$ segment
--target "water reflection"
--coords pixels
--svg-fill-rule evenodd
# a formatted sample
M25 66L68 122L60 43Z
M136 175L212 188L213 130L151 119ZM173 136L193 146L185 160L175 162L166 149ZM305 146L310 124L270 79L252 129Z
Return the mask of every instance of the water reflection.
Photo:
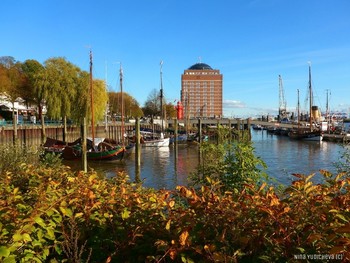
M319 172L320 168L332 172L336 172L335 162L338 162L343 150L342 146L334 143L323 141L319 143L315 142L292 141L287 137L268 134L266 131L258 131L252 130L252 139L255 150L255 155L261 158L268 165L267 174L271 177L276 179L278 183L289 184L294 178L291 173L301 173L307 175L316 172L315 181L320 181L321 177ZM178 145L177 151L174 146L157 148L147 147L142 147L141 158L141 167L135 167L135 156L132 154L123 161L99 162L89 162L89 168L105 173L107 177L111 177L115 176L117 172L122 171L126 172L132 181L141 181L145 187L151 187L159 189L172 189L178 185L188 185L188 177L196 168L199 162L199 152L197 146ZM71 163L67 164L73 167L71 169L80 169L80 162Z
M88 168L105 174L108 179L114 176L119 172L125 172L130 176L131 181L142 182L145 187L153 187L159 189L171 189L178 185L188 185L188 175L196 168L198 161L198 150L197 146L178 145L177 151L174 146L166 147L161 147L157 148L153 147L141 147L141 166L137 167L135 164L136 159L133 153L122 161L110 161L88 162ZM73 170L77 170L81 169L81 165L79 161L64 161L64 164L70 166Z
M197 147L189 147L186 145L179 145L177 150L172 146L168 147L152 148L143 148L141 155L141 171L140 176L144 186L153 187L160 189L164 189L173 188L178 185L187 185L187 176L196 168L198 161L198 151Z

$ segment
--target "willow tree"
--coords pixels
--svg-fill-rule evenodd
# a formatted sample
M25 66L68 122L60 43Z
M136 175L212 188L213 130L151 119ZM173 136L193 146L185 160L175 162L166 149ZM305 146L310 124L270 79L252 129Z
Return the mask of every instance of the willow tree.
M45 61L45 69L43 72L43 77L42 82L40 86L43 90L43 94L46 102L47 110L47 115L53 119L70 118L71 116L72 108L74 105L77 94L78 87L79 81L79 77L80 69L76 66L69 62L64 58L58 57L60 58L51 58Z
M39 115L39 119L41 119L42 113L42 108L44 101L44 99L42 95L36 88L36 77L43 69L44 68L42 64L35 60L26 60L26 61L22 63L22 69L26 77L24 86L25 90L22 96L22 97L26 102L28 108L28 103L30 102L34 102L37 106Z
M91 99L89 76L88 72L80 72L80 78L77 92L78 96L76 98L75 103L75 107L72 108L72 117L76 122L81 123L86 116L87 121L91 122ZM107 92L105 86L105 81L98 79L94 79L92 84L93 88L93 98L94 103L93 107L94 115L94 120L97 122L103 120L105 115L108 98Z
M83 119L87 117L88 111L88 105L87 103L89 99L88 100L89 84L89 75L90 74L85 71L80 71L79 74L78 82L76 93L77 91L77 95L75 98L74 103L75 107L72 107L71 113L71 117L76 123L81 124L83 123Z
M85 116L89 120L91 120L89 73L82 70L65 59L60 57L58 58L51 58L45 61L43 70L37 76L36 84L37 92L42 95L45 101L47 109L47 116L53 119L63 119L64 121L68 118L74 122L80 124ZM105 89L105 85L103 81L97 79L93 81L94 105L94 115L96 121L103 119L107 103L107 93Z
M106 90L106 86L104 81L99 79L94 79L93 82L93 88L94 106L93 104L94 110L94 115L95 121L102 121L104 118L106 113L108 98L108 94ZM91 111L88 110L87 114L88 118L88 120L91 120ZM90 108L91 110L91 106L90 104Z
M64 141L66 134L66 120L72 116L72 109L75 105L77 95L78 86L80 82L79 78L81 70L76 66L69 62L65 58L60 57L56 58L50 58L44 62L44 70L40 71L36 76L36 88L37 93L44 98L47 110L47 117L57 120L63 119L64 123Z

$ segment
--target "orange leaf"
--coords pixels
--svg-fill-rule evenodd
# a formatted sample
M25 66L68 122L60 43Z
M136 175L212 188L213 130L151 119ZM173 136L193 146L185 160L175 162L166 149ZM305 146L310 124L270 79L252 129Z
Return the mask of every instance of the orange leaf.
M89 193L89 199L95 199L96 197L96 196L93 191L90 190Z
M270 206L279 205L279 203L280 203L278 198L276 197L272 197L271 199Z
M284 209L284 213L288 213L291 209L290 207L285 207Z
M189 235L188 231L183 231L185 232L182 232L179 238L179 242L181 246L185 246L187 240Z
M170 258L173 260L175 260L176 256L176 254L177 254L175 249L171 249L169 253Z

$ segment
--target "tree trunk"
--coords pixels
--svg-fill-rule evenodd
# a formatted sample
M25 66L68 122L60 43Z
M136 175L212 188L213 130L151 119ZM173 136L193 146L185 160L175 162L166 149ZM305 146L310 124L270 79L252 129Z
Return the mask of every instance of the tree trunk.
M67 118L68 117L64 116L63 121L64 130L63 131L63 141L66 142L67 136Z

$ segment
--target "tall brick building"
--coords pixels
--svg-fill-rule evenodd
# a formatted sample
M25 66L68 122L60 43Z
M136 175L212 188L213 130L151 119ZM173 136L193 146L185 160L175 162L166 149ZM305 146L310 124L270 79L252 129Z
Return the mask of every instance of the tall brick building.
M205 63L196 63L183 72L181 79L181 99L184 109L185 116L190 118L197 117L206 118L217 117L221 117L223 113L222 105L223 95L223 76L219 70L215 70Z

